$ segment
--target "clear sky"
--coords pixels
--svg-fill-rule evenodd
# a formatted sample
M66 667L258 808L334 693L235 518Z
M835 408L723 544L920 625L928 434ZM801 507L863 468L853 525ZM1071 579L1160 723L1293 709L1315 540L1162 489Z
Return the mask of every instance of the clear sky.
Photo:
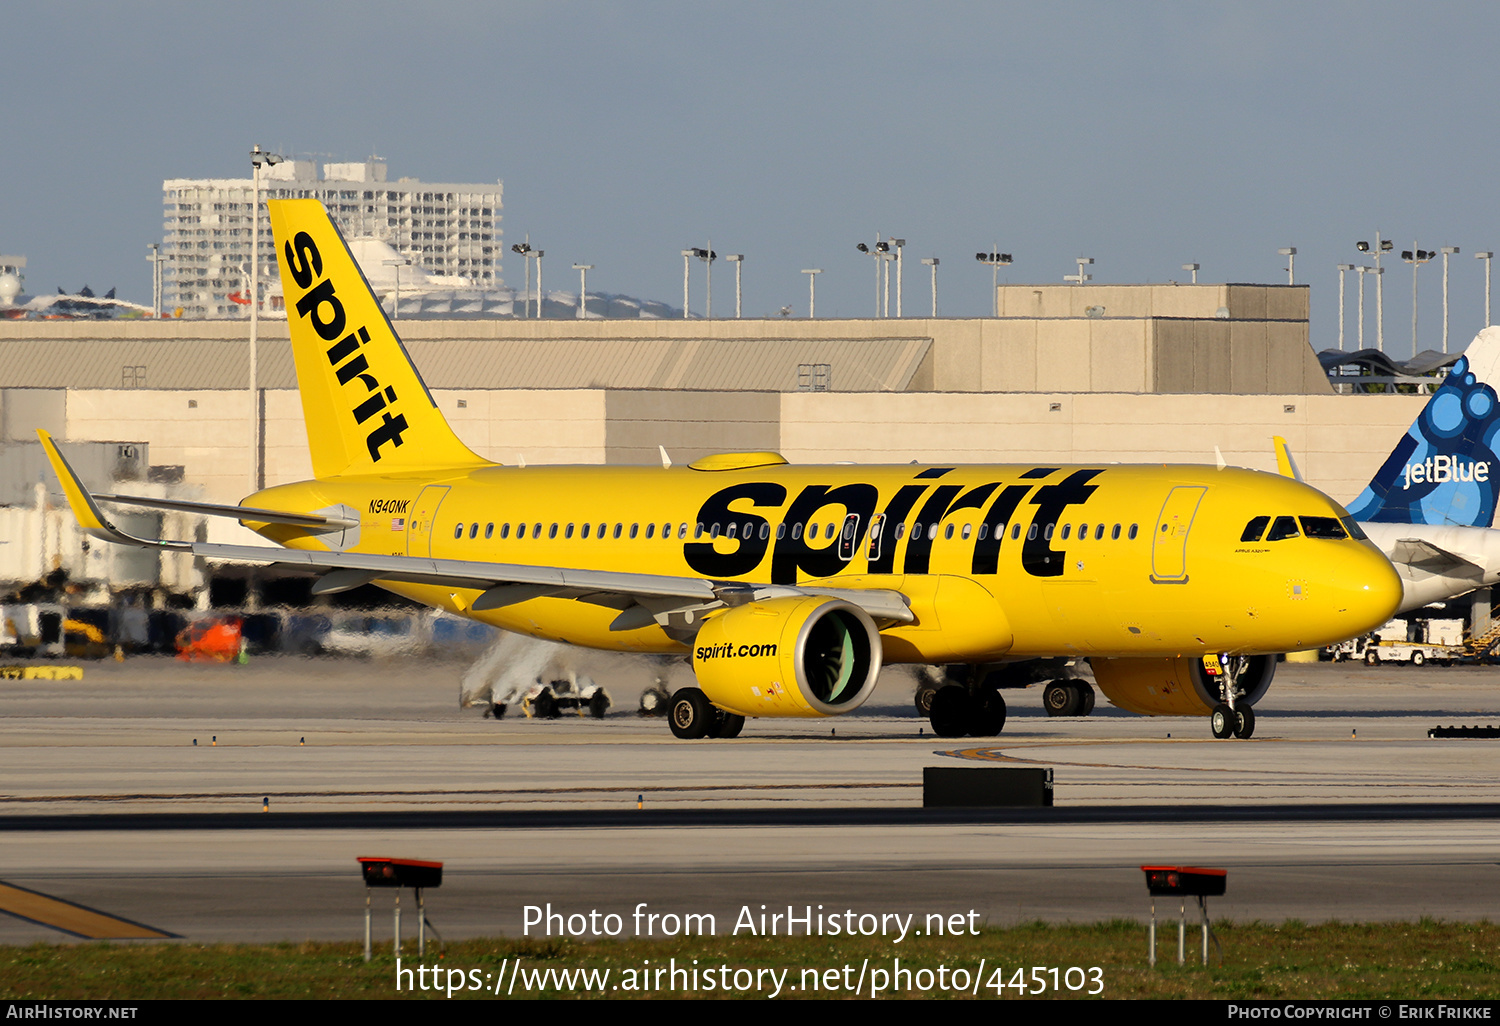
M1183 262L1201 263L1200 281L1286 281L1279 247L1297 246L1296 278L1313 286L1313 345L1337 341L1337 263L1357 261L1354 243L1381 230L1401 248L1462 247L1451 272L1452 336L1461 347L1483 321L1482 249L1499 249L1496 102L1500 5L1485 2L1003 3L747 2L107 3L6 4L0 80L8 131L0 155L0 251L28 256L27 291L119 286L124 298L149 301L148 242L160 239L163 178L247 175L250 145L338 161L384 156L392 173L436 181L504 181L506 247L525 233L547 254L547 284L576 289L573 261L595 264L589 287L681 303L681 248L696 245L745 254L745 313L807 312L806 267L820 267L818 314L863 317L874 309L873 262L853 247L882 233L907 239L906 312L926 312L929 280L918 258L938 255L940 313L987 314L990 273L973 255L994 245L1017 258L1004 281L1059 282L1088 254L1098 283L1183 280ZM1400 358L1411 351L1411 269L1396 258L1386 271L1386 348ZM1437 262L1421 270L1421 348L1440 345L1441 277ZM721 260L715 273L715 314L733 310L733 269ZM693 310L702 311L702 270L694 268ZM519 285L523 270L511 256L504 277ZM1352 347L1355 280L1346 309ZM1373 293L1367 307L1367 341L1373 345Z

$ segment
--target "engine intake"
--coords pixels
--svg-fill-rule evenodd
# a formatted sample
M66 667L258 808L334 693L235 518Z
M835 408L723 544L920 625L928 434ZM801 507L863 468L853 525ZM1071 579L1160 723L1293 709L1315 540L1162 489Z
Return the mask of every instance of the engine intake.
M1156 658L1094 658L1090 659L1096 682L1112 704L1131 712L1147 715L1209 715L1221 700L1219 682L1205 667L1203 658L1196 657ZM1273 654L1247 657L1239 671L1238 686L1243 693L1235 702L1252 706L1264 696L1275 673L1277 659ZM1228 657L1233 663L1237 657Z
M792 596L737 606L705 622L694 643L693 663L699 686L715 706L738 715L819 717L847 713L862 704L873 691L881 665L881 645L875 624L862 609L844 600L818 596Z

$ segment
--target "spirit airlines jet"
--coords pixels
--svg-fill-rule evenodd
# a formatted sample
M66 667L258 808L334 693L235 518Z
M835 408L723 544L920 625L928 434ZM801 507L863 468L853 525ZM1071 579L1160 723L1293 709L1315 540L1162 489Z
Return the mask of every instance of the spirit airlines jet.
M1251 734L1254 702L1266 690L1279 652L1331 644L1386 622L1401 596L1400 580L1341 507L1313 488L1275 475L1208 467L1026 464L1011 466L792 466L772 452L726 453L679 467L504 467L478 457L453 434L326 212L314 199L269 202L315 479L264 489L235 507L89 495L45 433L43 443L82 527L98 539L319 572L318 594L372 584L429 605L534 637L612 650L688 656L699 685L676 691L668 707L677 737L734 737L747 717L818 717L848 713L869 698L883 663L980 664L1045 657L1087 657L1107 698L1137 713L1210 716L1216 737ZM112 526L96 499L232 516L283 548L139 539ZM1004 726L1005 704L997 688L974 680L936 693L931 724L941 736L994 735ZM1300 524L1296 537L1244 543L1245 524L1259 518Z
M1405 594L1397 611L1402 613L1500 583L1500 531L1492 529L1500 493L1500 401L1495 386L1500 380L1500 327L1487 327L1476 336L1350 510L1366 534L1391 559L1402 579ZM1276 438L1278 465L1283 474L1301 479L1283 439Z

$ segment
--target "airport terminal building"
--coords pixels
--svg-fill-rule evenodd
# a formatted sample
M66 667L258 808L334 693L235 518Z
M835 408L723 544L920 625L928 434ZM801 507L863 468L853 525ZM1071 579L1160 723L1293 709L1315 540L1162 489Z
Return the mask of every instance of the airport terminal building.
M1426 400L1423 393L1337 395L1309 343L1306 286L1208 284L1132 286L1004 286L995 318L629 320L401 319L398 329L447 420L481 456L509 465L658 463L662 447L677 464L722 451L777 450L794 463L1214 462L1274 471L1272 435L1287 437L1308 481L1346 504L1364 487ZM82 462L86 483L101 490L236 503L252 490L312 476L285 321L262 320L256 388L249 389L248 327L243 320L149 319L130 321L0 321L0 421L5 451L33 450L38 426L73 446L104 447ZM44 543L0 547L0 578L18 584L60 569L109 589L114 571L82 542L56 492L36 488L37 459L13 457L0 534L39 533ZM163 565L150 587L132 562L129 588L174 592L206 604L204 568ZM206 523L162 525L217 541L260 542L236 524L215 518Z

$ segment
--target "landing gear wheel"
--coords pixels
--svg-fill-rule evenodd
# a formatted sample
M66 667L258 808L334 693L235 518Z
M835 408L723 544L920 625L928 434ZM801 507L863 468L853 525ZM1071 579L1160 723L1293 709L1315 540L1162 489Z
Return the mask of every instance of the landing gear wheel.
M1074 681L1073 686L1077 689L1081 699L1080 707L1077 716L1090 716L1095 708L1096 695L1093 687L1085 682L1081 681Z
M560 711L554 694L548 689L544 689L531 704L535 718L542 719L556 719L560 717Z
M716 710L718 714L714 726L708 731L708 736L719 739L731 739L740 735L745 722L745 717Z
M1410 660L1412 666L1419 668L1424 666L1426 660L1424 652L1418 651L1414 651Z
M973 718L973 703L965 688L955 685L950 685L938 689L931 702L930 721L934 733L941 737L955 738L967 735Z
M1236 709L1237 722L1233 731L1235 737L1241 739L1248 739L1252 737L1255 727L1255 716L1251 707L1245 706Z
M1235 712L1226 704L1215 705L1211 715L1211 727L1214 737L1218 739L1227 739L1233 734L1238 722L1238 718Z
M1380 660L1379 654L1373 648L1366 651L1364 661L1366 666L1375 666L1379 664Z
M672 697L669 710L669 719L672 732L679 739L698 739L706 736L716 721L717 713L702 691L696 688L684 688L677 691Z
M973 711L971 716L969 733L976 737L990 737L999 735L1004 727L1007 715L1006 704L998 689L988 688L981 691L973 703Z
M916 688L914 699L915 706L919 716L926 717L930 715L933 698L940 689L938 685L923 679Z
M1064 680L1054 680L1046 686L1043 697L1044 705L1049 716L1071 716L1078 715L1082 700L1080 692L1072 686L1072 682Z
M588 701L589 714L596 719L604 719L611 702L606 693L601 689L595 691Z
M663 688L653 687L645 690L641 693L639 701L638 716L659 716L664 715L670 702L671 695Z

